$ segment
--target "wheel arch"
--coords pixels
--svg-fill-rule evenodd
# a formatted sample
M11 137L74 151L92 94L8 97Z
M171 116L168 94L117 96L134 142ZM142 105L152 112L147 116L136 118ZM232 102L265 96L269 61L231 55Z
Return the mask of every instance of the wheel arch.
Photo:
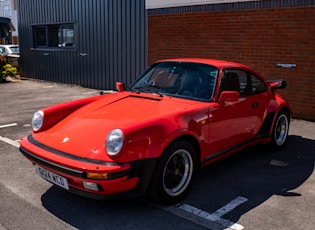
M195 177L196 173L200 167L200 149L198 140L194 136L187 134L182 134L184 135L178 136L171 141L166 145L154 167L152 176L151 177L149 185L146 190L146 196L152 201L157 203L172 204L178 203L187 193L187 192L191 186L194 177ZM164 175L162 177L162 169L166 166L163 162L168 164L168 160L166 161L167 158L171 156L174 150L179 148L182 144L188 147L187 143L191 146L188 148L193 148L195 155L191 158L194 158L195 165L193 167L197 170L192 170L191 178L189 179L188 183L179 194L171 198L170 194L167 193L164 186L162 187L162 181L160 180Z
M283 106L277 113L276 111L270 112L266 115L265 119L258 133L259 136L269 136L271 135L277 118L279 114L284 113L288 114L289 118L289 123L292 116L292 112L290 108L287 106Z
M272 133L272 131L275 125L277 118L280 115L278 114L286 113L288 116L288 122L290 123L291 118L292 116L292 112L290 108L286 106L282 107L275 115L272 123L272 126L270 128L270 133Z
M187 134L185 134L177 137L169 143L168 144L164 150L169 146L174 143L178 141L185 141L191 144L195 151L197 159L198 159L197 164L198 162L198 169L201 165L200 156L201 155L200 152L201 150L200 145L198 141L194 136Z
M279 112L279 113L284 112L288 114L289 116L289 122L292 116L292 112L290 108L286 106L282 108L281 109Z

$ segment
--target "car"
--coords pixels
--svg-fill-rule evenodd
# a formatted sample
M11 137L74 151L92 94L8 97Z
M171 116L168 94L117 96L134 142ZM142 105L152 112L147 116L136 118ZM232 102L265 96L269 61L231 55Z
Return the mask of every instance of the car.
M50 106L37 111L32 118L32 133L20 140L20 152L35 165L36 171L41 177L66 190L82 196L98 199L112 199L138 197L144 197L155 202L165 204L174 204L183 199L190 189L199 169L253 144L265 144L274 149L282 149L286 144L292 111L288 102L276 92L286 87L286 81L279 79L267 80L248 66L230 61L190 58L160 60L154 63L129 87L117 81L115 91L103 91L100 95Z
M7 62L13 66L14 67L18 67L19 65L19 58L20 56L19 51L19 47L20 46L11 44L9 45L0 45L0 55L1 55L6 58Z
M11 44L9 45L0 45L0 53L3 57L7 57L10 54L19 54L19 47L20 46Z

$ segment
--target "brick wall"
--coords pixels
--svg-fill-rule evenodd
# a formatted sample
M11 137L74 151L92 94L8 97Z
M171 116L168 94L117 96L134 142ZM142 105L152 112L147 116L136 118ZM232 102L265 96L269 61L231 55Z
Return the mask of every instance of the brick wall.
M279 91L290 103L294 111L294 117L310 120L315 120L315 6L305 6L301 7L265 8L260 9L228 10L207 11L164 14L149 14L148 19L148 62L151 63L158 59L178 57L199 57L230 60L242 63L250 66L267 78L282 78L287 80L288 85L286 89ZM296 64L296 68L281 68L276 66L280 64Z

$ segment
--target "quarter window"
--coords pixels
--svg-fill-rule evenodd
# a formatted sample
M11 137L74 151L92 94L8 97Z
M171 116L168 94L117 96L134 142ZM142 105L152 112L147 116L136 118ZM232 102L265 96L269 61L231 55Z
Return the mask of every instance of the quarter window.
M256 76L251 74L251 78L252 90L252 94L254 94L262 92L266 90L266 86L264 82Z

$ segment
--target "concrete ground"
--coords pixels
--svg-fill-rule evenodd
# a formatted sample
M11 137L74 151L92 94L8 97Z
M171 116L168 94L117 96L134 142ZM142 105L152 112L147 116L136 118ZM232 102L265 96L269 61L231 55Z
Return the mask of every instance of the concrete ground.
M189 194L180 204L172 206L158 206L150 203L143 199L110 201L103 202L82 198L66 192L57 188L41 178L35 172L34 166L18 152L18 140L31 132L30 121L34 112L43 107L62 102L90 96L98 95L99 91L80 87L28 80L14 83L0 84L0 229L137 229L279 229L294 229L313 230L315 225L315 175L314 171L315 157L315 123L301 120L293 119L291 123L287 147L278 152L271 151L261 146L248 148L234 155L201 170Z

